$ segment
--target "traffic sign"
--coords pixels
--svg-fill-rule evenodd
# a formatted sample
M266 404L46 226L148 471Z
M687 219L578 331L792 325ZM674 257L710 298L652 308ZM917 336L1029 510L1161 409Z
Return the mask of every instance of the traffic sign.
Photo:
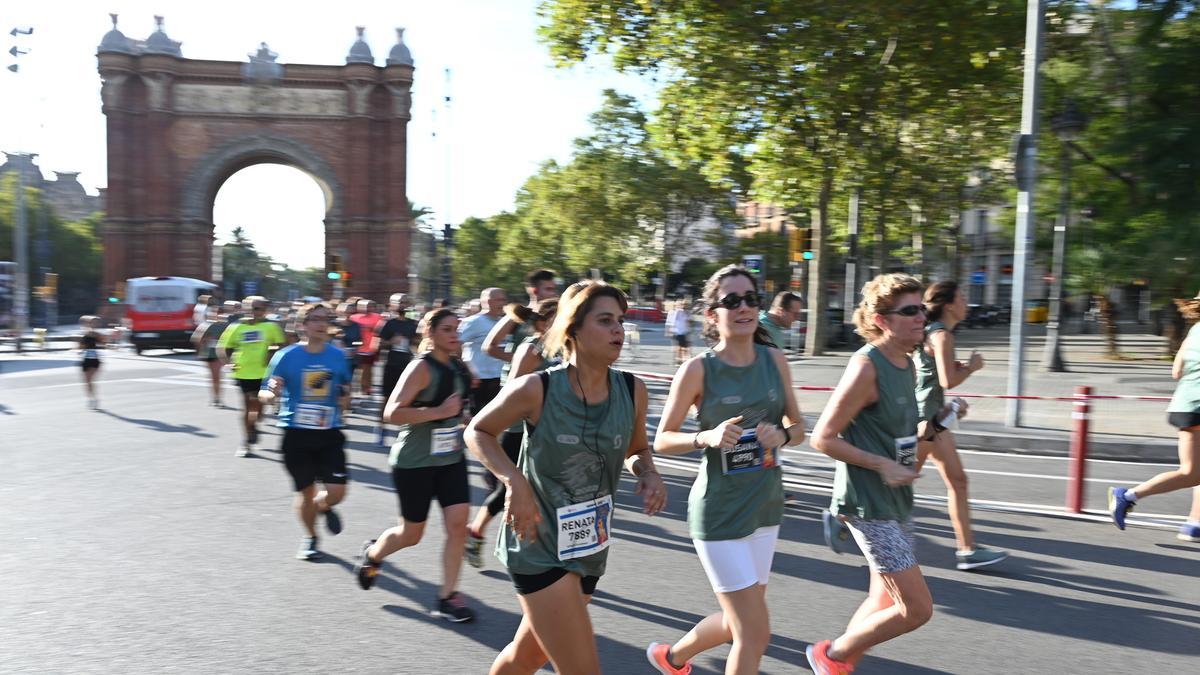
M256 281L243 281L243 294L246 296L254 295L257 293L258 285Z
M977 285L981 285L986 283L986 273L978 271L971 274L971 283Z

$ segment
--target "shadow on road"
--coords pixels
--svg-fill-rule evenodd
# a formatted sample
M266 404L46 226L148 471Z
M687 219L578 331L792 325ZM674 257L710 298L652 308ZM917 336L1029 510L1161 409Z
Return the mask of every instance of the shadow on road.
M98 412L118 420L140 426L149 430L168 433L184 433L205 438L216 438L217 436L194 425L176 425L156 420L125 417L106 409L99 409Z
M78 369L80 361L76 359L6 359L0 361L0 373L8 373L29 372L74 366Z

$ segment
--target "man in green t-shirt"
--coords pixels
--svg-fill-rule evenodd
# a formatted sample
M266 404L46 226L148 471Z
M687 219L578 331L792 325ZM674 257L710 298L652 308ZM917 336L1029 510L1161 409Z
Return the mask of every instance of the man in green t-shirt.
M276 349L284 345L285 338L278 324L266 320L268 305L267 299L260 296L249 296L243 302L243 307L250 315L230 324L222 334L218 342L218 355L223 363L233 363L233 376L243 394L243 425L245 432L245 441L235 454L240 457L248 457L257 439L257 423L261 410L258 394L271 357Z
M803 309L803 302L800 296L790 291L782 291L775 296L769 311L761 311L759 317L760 324L765 328L775 346L786 353L785 333L799 317Z

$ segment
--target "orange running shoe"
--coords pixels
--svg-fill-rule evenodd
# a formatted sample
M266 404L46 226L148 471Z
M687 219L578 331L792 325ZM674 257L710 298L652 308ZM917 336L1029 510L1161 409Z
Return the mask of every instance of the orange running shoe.
M668 654L670 646L662 643L654 642L649 645L646 652L647 659L656 670L663 675L689 675L691 672L691 662L686 663L682 668L677 668L671 664L668 658Z
M817 675L848 675L853 672L853 668L850 664L840 661L835 661L828 656L828 650L831 644L828 639L807 647L806 653L810 668Z

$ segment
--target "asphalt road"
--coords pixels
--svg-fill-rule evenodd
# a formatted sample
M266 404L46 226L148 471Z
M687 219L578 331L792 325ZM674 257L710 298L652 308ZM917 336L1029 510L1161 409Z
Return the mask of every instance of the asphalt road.
M6 356L0 376L0 423L6 431L0 559L0 672L267 672L484 673L519 621L519 607L507 579L493 559L482 573L465 568L462 589L481 615L473 625L451 625L430 617L442 538L435 510L424 543L392 556L374 590L360 591L349 571L359 544L395 521L396 505L384 449L370 443L370 421L355 415L348 433L352 485L342 512L347 531L322 540L326 561L308 564L292 559L301 534L272 428L256 458L235 459L237 411L206 408L207 390L199 363L182 358L107 353L100 385L102 411L87 411L72 355ZM931 469L918 485L918 552L936 602L935 618L924 628L880 647L859 666L862 673L1078 673L1121 670L1200 672L1200 590L1194 582L1200 546L1178 542L1165 527L1132 527L1122 534L1109 524L1027 513L977 509L975 523L981 542L1013 552L1013 558L985 574L953 570L953 535L941 504L941 483ZM649 640L673 640L717 606L686 534L685 507L696 460L685 457L662 462L671 491L668 511L651 519L639 513L630 481L623 482L613 552L591 609L605 673L650 673L642 653ZM822 544L818 510L826 503L830 464L804 446L787 455L787 482L794 499L786 514L769 592L774 634L763 673L802 673L806 644L838 633L865 593L867 573L861 557L834 554ZM1052 513L1063 501L1065 461L970 453L966 457L976 498ZM1163 468L1107 461L1091 465L1090 505L1099 509L1106 481L1134 482ZM1147 499L1146 512L1178 516L1186 512L1189 494ZM727 647L698 658L696 673L721 672ZM480 466L471 463L476 501L483 495ZM661 387L656 387L652 413L661 405Z

